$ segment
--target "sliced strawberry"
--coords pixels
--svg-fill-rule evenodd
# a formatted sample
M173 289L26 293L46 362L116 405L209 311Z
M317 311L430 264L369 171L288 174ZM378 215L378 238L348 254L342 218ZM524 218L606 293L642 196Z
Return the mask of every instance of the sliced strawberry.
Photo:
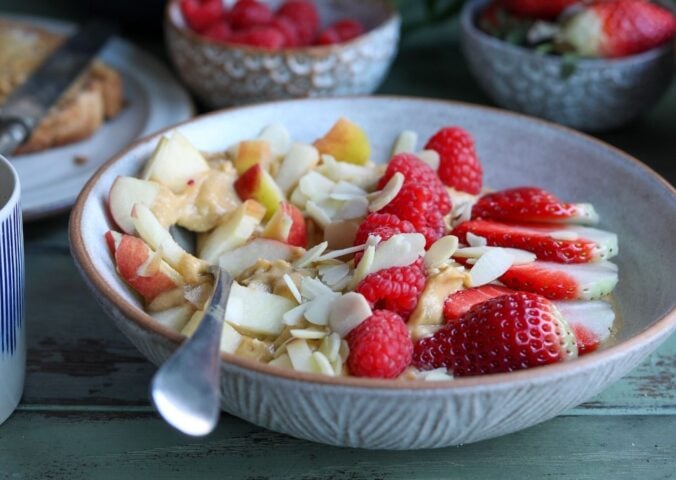
M472 208L472 218L480 218L505 221L521 222L593 224L598 223L598 215L591 204L585 203L574 204L562 202L552 194L544 190L533 187L518 187L492 193L482 196Z
M615 313L609 303L601 301L566 301L554 303L568 323L576 336L579 354L582 355L597 350L600 345L610 337L615 317Z
M499 280L512 289L536 293L552 300L594 300L610 294L618 282L618 270L616 265L607 261L585 264L567 264L539 261L528 264L512 266Z
M529 225L525 224L502 223L493 221L479 219L465 222L456 227L452 233L457 236L462 243L467 243L467 232L486 238L488 245L516 248L532 252L541 260L563 263L587 263L611 258L618 253L618 247L617 234L589 227L536 224Z
M447 297L444 303L444 319L449 323L457 320L475 305L489 300L496 297L507 294L514 293L511 289L495 285L485 285L483 286L459 291L452 294Z

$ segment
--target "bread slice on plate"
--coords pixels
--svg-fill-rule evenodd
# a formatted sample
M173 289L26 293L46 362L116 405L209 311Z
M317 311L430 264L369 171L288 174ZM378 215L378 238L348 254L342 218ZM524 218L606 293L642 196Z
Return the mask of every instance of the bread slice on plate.
M17 154L34 152L78 141L90 136L107 120L116 116L123 107L123 82L118 72L99 61L95 61L87 72L79 79L42 120L29 139L13 153ZM25 23L0 19L0 108L10 93L25 81L36 68L65 40L65 36L59 35L42 28Z

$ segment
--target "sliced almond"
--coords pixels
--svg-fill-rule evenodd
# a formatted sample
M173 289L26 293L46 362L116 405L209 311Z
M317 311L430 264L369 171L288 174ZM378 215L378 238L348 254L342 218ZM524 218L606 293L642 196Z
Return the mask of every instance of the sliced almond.
M296 326L302 323L306 309L309 304L308 303L304 303L299 305L284 313L282 317L282 321L285 325L292 326Z
M316 259L316 262L321 262L326 260L338 258L343 256L353 254L365 250L368 244L363 244L359 245L342 249L332 251L321 256Z
M495 248L486 253L480 257L470 271L470 280L472 288L487 284L496 280L504 274L513 265L514 257L503 249Z
M321 256L328 246L328 242L324 241L309 250L299 259L294 263L294 267L299 268L303 268L314 262L317 258Z
M526 264L534 262L537 258L535 254L524 250L504 247L494 247L483 246L479 247L471 247L459 248L454 252L453 256L457 258L479 258L492 250L499 249L513 256L514 258L513 264L516 265Z
M401 267L410 265L420 257L425 254L425 247L426 241L424 236L418 233L395 234L387 240L379 243L376 249L373 263L370 267L370 271L373 272L393 267Z
M371 271L371 266L373 265L375 254L376 249L374 245L369 245L364 252L364 254L359 262L359 263L354 271L352 279L350 283L350 287L353 288L357 286Z
M304 299L311 300L323 295L333 293L332 289L327 286L320 280L316 278L306 276L301 279L301 284L300 291L301 295Z
M452 235L448 235L441 238L434 243L425 254L424 260L427 270L437 268L449 260L458 247L459 242L458 237Z
M487 246L487 239L484 237L475 234L471 232L468 232L466 236L467 241L470 246L473 247Z
M331 376L335 376L334 370L330 362L324 354L318 351L314 351L312 355L312 359L315 364L315 368L318 372L322 374Z
M361 294L354 292L349 292L333 302L329 318L329 325L331 329L341 337L345 337L348 333L372 315L372 311L367 301Z
M338 333L334 332L322 339L319 349L328 359L328 360L332 362L339 358L339 351L341 339Z
M406 130L401 132L396 140L392 150L392 156L401 153L410 153L414 152L418 141L418 135L416 131Z
M390 179L385 186L377 196L371 200L368 209L371 212L375 212L380 210L386 206L395 199L403 186L405 178L403 174L397 171Z
M293 370L293 366L289 357L288 353L284 353L276 358L268 362L268 364L276 367Z
M318 297L317 297L310 302L304 314L305 319L309 322L315 325L325 326L329 324L329 319L333 304L340 295L336 293L332 292Z
M314 362L312 359L312 352L305 339L295 339L286 344L286 350L294 370L304 372L312 372L315 370L314 366Z
M363 217L367 215L369 210L369 200L365 197L354 197L344 202L342 207L337 212L332 219L338 221L345 220L350 220Z
M313 329L291 329L290 333L294 338L309 339L321 339L327 336L329 332Z
M299 305L302 303L302 298L300 292L297 287L295 283L289 274L284 274L282 277L289 290Z
M423 150L416 153L416 156L421 160L427 164L436 171L439 167L440 161L440 157L437 151L431 150Z

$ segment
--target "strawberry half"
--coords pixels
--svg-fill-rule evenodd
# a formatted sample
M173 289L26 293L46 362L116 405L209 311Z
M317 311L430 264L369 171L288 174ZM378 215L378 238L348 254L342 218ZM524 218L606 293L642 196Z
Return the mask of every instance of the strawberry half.
M571 46L580 54L586 56L616 58L634 54L649 50L669 41L676 34L676 19L671 12L646 0L617 0L615 1L596 1L569 19L564 25L557 38L557 42Z
M568 265L559 263L538 261L528 264L512 266L499 280L512 289L536 293L552 300L591 300L603 297L611 293L618 281L618 270L616 265L606 261L588 264L572 264Z
M519 187L487 194L481 197L473 207L472 212L472 218L480 218L496 220L519 222L531 222L544 223L548 222L561 223L594 224L598 223L599 218L593 206L587 203L581 203L575 204L562 202L550 192L534 187Z
M486 238L488 245L495 246L516 248L532 252L541 260L563 263L588 263L611 258L618 253L618 243L616 234L591 227L547 225L537 224L530 225L506 223L478 219L462 223L453 230L452 234L457 236L462 243L467 243L467 232Z
M514 371L564 361L577 357L578 351L575 336L564 318L552 302L537 295L523 292L500 296L474 306L458 320L443 327L432 336L420 340L414 348L413 365L422 370L426 370L444 367L452 371L454 376L469 376Z
M514 290L496 285L484 285L484 286L458 291L448 296L444 303L444 308L443 313L447 324L457 320L475 305L485 302L491 299L502 295L514 293Z
M568 323L576 336L579 355L583 355L591 352L597 350L600 345L610 337L615 318L615 313L610 304L602 301L566 301L554 303Z

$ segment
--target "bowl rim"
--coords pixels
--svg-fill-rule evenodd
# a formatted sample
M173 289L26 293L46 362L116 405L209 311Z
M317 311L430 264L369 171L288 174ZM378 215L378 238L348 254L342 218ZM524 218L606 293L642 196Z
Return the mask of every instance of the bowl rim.
M400 23L401 16L390 0L367 0L373 4L380 5L386 14L385 18L375 27L348 41L329 45L314 45L302 47L287 47L272 51L267 49L246 45L225 43L210 39L176 23L172 17L172 9L179 9L179 0L169 0L166 4L164 10L164 19L165 29L172 29L179 34L198 44L207 45L229 51L238 51L253 55L305 54L316 57L322 57L338 51L346 47L352 46L368 40L372 35L385 29L394 23Z
M411 380L399 379L378 379L358 377L334 377L279 368L254 360L227 353L221 353L221 361L260 374L277 377L284 380L326 385L395 391L405 390L416 391L444 389L453 390L493 388L501 387L508 388L514 384L545 382L570 376L594 368L635 351L663 336L667 336L676 331L676 305L672 305L671 309L649 327L626 340L571 361L511 372L468 377L459 377L452 380L431 382L420 379ZM71 213L69 224L69 239L73 258L92 289L110 302L130 321L143 330L156 334L176 345L180 344L186 337L156 322L148 313L130 303L110 286L95 268L86 248L81 228L85 204L90 200L90 194L104 173L136 148L167 132L187 124L245 109L290 103L321 102L323 98L285 100L216 110L173 125L136 140L103 164L90 179L80 193ZM560 130L581 140L595 144L611 152L644 171L664 186L672 195L676 196L676 189L664 178L634 157L611 145L585 134L555 123L501 109L458 101L390 95L340 97L349 100L410 101L476 109L491 114L510 116Z
M523 46L512 44L491 35L478 28L475 21L475 17L479 10L488 4L491 0L468 1L463 8L461 14L460 22L463 35L473 36L482 42L511 53L523 56L532 56L536 55L544 62L560 64L564 62L564 56L543 54ZM624 67L649 61L669 53L673 48L673 42L670 41L646 51L618 58L589 58L583 57L575 58L574 62L577 67L592 68Z

